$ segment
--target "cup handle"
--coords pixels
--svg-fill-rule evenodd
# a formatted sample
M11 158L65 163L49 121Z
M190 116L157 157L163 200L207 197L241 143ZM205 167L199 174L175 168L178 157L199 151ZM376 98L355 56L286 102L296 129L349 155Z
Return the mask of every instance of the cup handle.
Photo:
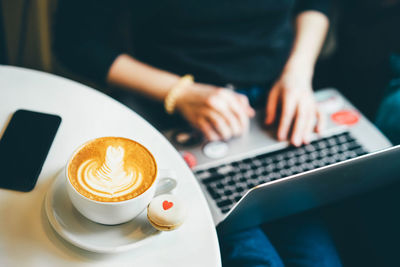
M163 170L159 170L160 179L157 185L156 189L155 196L171 192L177 185L176 177L176 173L172 170L162 169Z

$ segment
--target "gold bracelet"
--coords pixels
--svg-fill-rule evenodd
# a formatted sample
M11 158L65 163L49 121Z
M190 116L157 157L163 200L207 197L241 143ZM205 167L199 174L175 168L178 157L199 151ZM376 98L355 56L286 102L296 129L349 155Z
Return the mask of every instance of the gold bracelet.
M169 91L164 101L164 107L167 113L169 114L173 114L175 110L176 102L177 98L182 91L183 90L187 87L194 83L194 79L192 75L187 74L180 78L180 79Z

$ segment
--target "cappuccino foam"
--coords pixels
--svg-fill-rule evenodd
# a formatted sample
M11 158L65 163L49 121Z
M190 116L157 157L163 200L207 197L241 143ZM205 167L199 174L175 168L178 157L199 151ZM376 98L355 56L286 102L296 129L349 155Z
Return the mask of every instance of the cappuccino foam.
M154 157L145 147L134 141L129 139L117 137L104 137L90 141L82 146L73 156L68 165L68 177L71 183L78 192L84 196L90 199L103 202L117 202L127 200L136 197L146 191L153 183L157 174L157 166Z

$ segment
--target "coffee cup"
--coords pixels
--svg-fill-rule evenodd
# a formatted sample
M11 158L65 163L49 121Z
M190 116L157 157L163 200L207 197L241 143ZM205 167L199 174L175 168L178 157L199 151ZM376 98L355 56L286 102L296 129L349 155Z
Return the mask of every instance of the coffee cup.
M156 160L149 150L139 143L130 139L119 137L101 137L87 142L82 145L73 153L66 166L67 192L74 207L86 218L97 223L109 225L121 224L133 219L145 209L155 195L168 192L177 186L172 170L159 170Z

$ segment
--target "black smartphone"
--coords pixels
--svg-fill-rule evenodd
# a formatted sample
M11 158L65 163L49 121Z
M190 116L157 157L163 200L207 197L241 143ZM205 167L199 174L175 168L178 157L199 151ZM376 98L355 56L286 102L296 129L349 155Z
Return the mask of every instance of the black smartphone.
M54 139L57 131L61 122L61 116L25 110L17 110L13 115L0 141L0 188L8 189L26 192L30 191L34 188L49 150Z

